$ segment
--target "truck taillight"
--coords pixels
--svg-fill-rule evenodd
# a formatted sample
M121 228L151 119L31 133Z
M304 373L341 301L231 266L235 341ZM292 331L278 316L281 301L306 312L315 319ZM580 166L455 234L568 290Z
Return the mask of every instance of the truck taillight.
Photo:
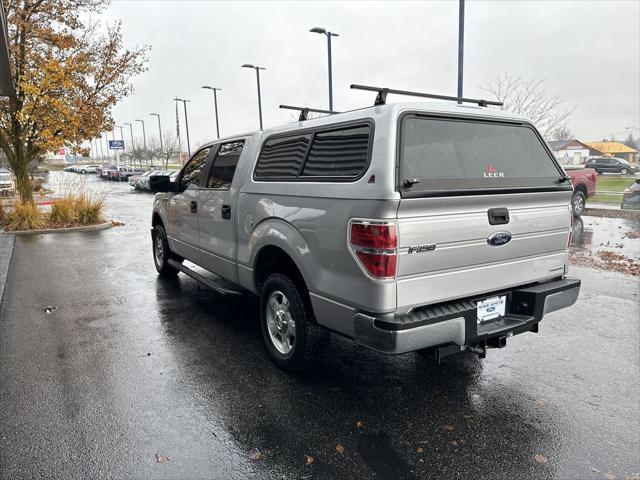
M369 275L377 279L383 279L392 278L396 276L397 254L397 241L396 228L394 224L379 222L357 221L352 221L350 230L349 243L359 262Z

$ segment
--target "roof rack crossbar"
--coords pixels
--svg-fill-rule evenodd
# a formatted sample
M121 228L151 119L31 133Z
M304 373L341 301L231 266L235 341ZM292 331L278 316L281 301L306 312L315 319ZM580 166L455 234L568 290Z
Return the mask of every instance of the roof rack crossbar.
M307 107L302 107L287 105L280 105L279 108L283 109L287 109L291 110L300 111L299 121L304 121L308 119L308 115L310 112L317 113L330 114L336 114L341 112L320 109L316 109Z
M349 88L353 89L377 92L377 95L373 106L384 105L386 102L386 98L389 93L393 94L428 98L442 100L455 101L461 103L473 103L483 107L490 105L497 106L503 106L502 102L479 99L475 99L460 97L456 97L408 91L392 89L383 87L375 87L356 84L352 84Z

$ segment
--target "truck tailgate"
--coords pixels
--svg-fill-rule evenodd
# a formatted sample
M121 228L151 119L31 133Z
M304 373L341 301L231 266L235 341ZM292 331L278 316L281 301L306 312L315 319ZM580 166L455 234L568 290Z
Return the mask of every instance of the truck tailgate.
M483 293L564 275L567 258L567 246L571 225L571 214L568 204L572 192L541 192L512 194L402 199L397 214L398 233L397 306L400 311L416 306L436 303ZM505 209L509 210L509 223L490 225L488 209ZM497 233L506 233L512 238L506 244L495 246L490 244L487 239Z

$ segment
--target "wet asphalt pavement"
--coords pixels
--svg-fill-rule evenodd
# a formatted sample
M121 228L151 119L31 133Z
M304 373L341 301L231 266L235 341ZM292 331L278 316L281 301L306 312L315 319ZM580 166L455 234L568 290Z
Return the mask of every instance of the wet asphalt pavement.
M106 213L126 225L101 232L17 237L0 313L0 478L259 478L270 479L559 478L637 478L640 473L640 319L638 278L576 267L571 274L584 280L580 299L573 308L551 314L542 321L539 334L524 334L510 339L507 349L491 350L483 361L469 355L438 365L413 354L385 357L335 337L313 371L292 377L270 364L261 343L255 298L228 299L207 291L182 274L174 281L159 280L153 266L149 228L152 196L132 193L126 184L110 185Z

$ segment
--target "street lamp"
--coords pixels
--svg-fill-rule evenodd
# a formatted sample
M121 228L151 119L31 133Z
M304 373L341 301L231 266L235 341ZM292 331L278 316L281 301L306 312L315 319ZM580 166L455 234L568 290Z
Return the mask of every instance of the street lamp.
M191 101L187 99L181 99L177 97L173 100L175 101L179 101L183 102L185 121L185 125L187 140L188 157L190 157L190 142L189 131L187 114L187 110L186 103Z
M212 91L213 91L214 99L214 104L215 116L216 126L217 138L220 138L219 125L218 111L217 102L217 91L221 91L221 89L219 88L214 87L210 86L202 86L203 89L208 89Z
M163 142L162 135L161 124L160 115L156 113L151 113L148 115L152 116L156 116L158 121L159 134L160 142L160 151L163 152Z
M313 33L323 34L327 36L328 59L328 74L329 96L329 110L333 112L333 103L332 80L332 61L331 38L333 36L339 36L339 34L330 32L323 28L315 27L309 30L309 31Z
M125 149L124 146L123 128L123 126L116 125L115 127L120 129L120 135L121 139L123 142L123 153Z
M255 69L256 73L257 84L258 100L259 118L260 130L264 129L263 128L261 101L260 81L259 72L261 70L265 70L266 68L258 66L255 66L251 64L244 64L240 67L244 68L248 68Z
M138 119L134 120L142 123L143 137L143 144L145 151L147 150L146 141L146 137L144 120Z
M122 125L128 125L130 129L131 143L132 150L131 159L131 165L134 165L135 148L133 132L132 124L128 122L127 122Z

